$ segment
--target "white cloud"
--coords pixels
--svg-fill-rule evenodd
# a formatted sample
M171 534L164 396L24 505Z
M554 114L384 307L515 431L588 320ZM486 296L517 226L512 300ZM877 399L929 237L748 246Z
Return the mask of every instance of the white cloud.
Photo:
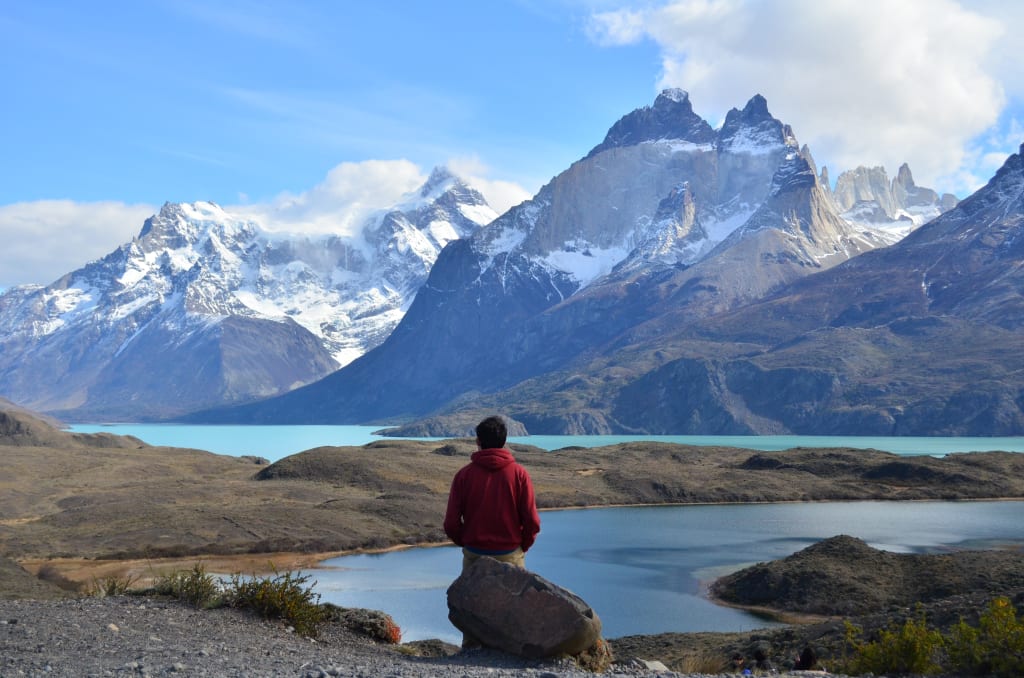
M129 205L116 202L81 203L64 200L48 200L0 205L0 284L0 289L19 284L50 284L61 276L109 253L138 234L146 218L157 212L157 207L143 204ZM428 174L408 160L355 162L341 163L330 170L322 182L299 194L282 194L269 202L224 206L227 211L256 221L268 230L297 233L351 235L362 226L369 215L376 211L394 206L408 194L419 189L428 178ZM463 158L450 161L449 167L481 192L498 213L530 197L526 190L515 183L487 178L488 169L474 159ZM239 196L244 204L248 196Z
M764 94L774 115L792 126L799 140L809 145L819 164L828 164L832 173L860 165L884 165L892 174L901 162L909 162L918 183L961 193L974 188L969 164L979 157L973 141L996 123L1007 101L1008 69L1020 77L1020 60L994 59L1009 46L1008 26L994 14L997 3L965 7L951 0L867 0L823 2L816 0L677 0L652 7L594 14L590 34L603 45L628 44L646 37L656 42L662 52L662 85L689 90L696 111L716 125L730 107L741 107L753 93Z
M270 230L300 233L332 233L340 235L351 235L359 229L368 215L377 210L392 206L406 194L417 189L426 181L427 177L417 165L405 160L388 161L373 160L356 163L346 162L333 167L320 184L298 195L282 194L269 203L228 207L226 209L255 219Z
M408 194L419 189L427 180L428 172L408 160L381 161L373 160L356 163L346 162L334 167L320 184L298 195L284 194L267 203L235 206L226 209L254 218L270 230L300 233L331 233L350 236L359 229L372 212L394 206ZM499 214L532 196L515 182L489 178L489 169L474 158L463 157L449 160L447 164L450 170L480 191L488 202Z
M459 157L450 159L447 163L447 167L455 174L480 191L488 203L499 215L511 208L532 197L531 193L517 183L510 181L489 178L490 169L476 157Z
M47 200L0 205L0 239L4 244L0 249L0 288L21 284L50 284L61 276L109 253L138 233L145 219L156 211L151 205L110 202L81 203L65 200Z

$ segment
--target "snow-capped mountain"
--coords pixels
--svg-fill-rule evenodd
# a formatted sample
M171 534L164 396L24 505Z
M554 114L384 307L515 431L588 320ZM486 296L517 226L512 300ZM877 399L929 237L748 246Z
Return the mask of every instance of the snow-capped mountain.
M675 350L675 357L657 365L617 393L606 417L649 432L768 434L984 436L1019 435L1024 431L1024 375L1020 350L1024 349L1024 144L983 188L890 247L879 248L818 274L798 279L773 296L701 322ZM653 350L650 346L631 349L636 356ZM512 394L503 393L503 402L514 402Z
M918 187L915 183L909 166L904 163L899 169L896 177L890 182L884 168L879 166L870 168L860 167L843 172L837 179L833 197L843 218L852 223L877 232L890 243L897 242L915 229L956 206L957 198L950 194L939 195L931 189ZM827 170L823 168L823 176L827 176ZM829 186L826 179L822 185Z
M282 234L211 203L167 204L145 223L138 236L109 255L67 275L50 286L17 286L0 297L0 394L34 409L58 412L67 417L160 417L224 403L273 395L320 378L380 343L400 320L446 243L472 234L497 216L479 193L446 170L436 169L422 188L391 209L376 213L353 236Z
M695 114L686 91L666 90L651 105L631 112L614 124L600 144L521 204L470 238L451 243L442 253L405 318L382 345L327 379L266 403L208 416L214 420L352 422L423 415L446 403L449 409L478 399L480 395L574 365L586 356L601 355L626 337L641 336L659 317L700 318L763 297L793 280L830 267L887 242L875 229L841 219L829 191L819 183L809 151L800 148L791 129L771 115L764 98L756 95L743 108L730 111L719 131ZM536 393L539 402L551 403L552 394L542 389ZM591 431L609 430L610 424L597 422Z

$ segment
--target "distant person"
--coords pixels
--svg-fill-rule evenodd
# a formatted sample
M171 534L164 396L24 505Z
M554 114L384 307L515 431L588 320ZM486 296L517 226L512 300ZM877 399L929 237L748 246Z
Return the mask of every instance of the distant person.
M449 538L463 550L463 571L474 561L484 555L525 569L524 557L541 529L532 482L527 470L515 460L511 452L506 448L507 428L503 419L496 415L482 420L475 429L478 450L471 456L471 462L458 471L452 481L444 524L444 529Z

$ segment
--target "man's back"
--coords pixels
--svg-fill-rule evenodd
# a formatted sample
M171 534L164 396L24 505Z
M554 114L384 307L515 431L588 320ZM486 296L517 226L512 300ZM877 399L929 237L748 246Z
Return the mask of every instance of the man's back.
M532 546L540 527L532 482L526 469L517 463L509 450L502 448L480 449L472 455L472 461L458 472L453 480L444 525L445 531L455 544L484 553L503 553L520 548L525 552Z

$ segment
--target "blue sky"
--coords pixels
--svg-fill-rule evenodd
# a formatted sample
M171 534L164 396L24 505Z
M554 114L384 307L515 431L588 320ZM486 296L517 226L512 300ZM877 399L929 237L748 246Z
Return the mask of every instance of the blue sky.
M524 199L599 143L612 123L634 108L650 104L663 86L686 88L697 112L717 127L730 107L741 107L755 92L764 94L774 115L790 125L832 175L860 164L884 165L891 175L907 160L919 184L964 196L981 185L1024 140L1024 74L1011 33L1024 17L1016 3L927 0L831 2L804 0L553 0L354 3L333 1L245 2L174 0L69 2L38 0L0 4L0 59L5 93L0 112L0 235L8 245L0 251L0 285L46 283L127 241L164 201L210 200L263 215L285 202L302 202L310 223L353 204L382 206L423 180L433 166L446 164L476 183L499 210Z

